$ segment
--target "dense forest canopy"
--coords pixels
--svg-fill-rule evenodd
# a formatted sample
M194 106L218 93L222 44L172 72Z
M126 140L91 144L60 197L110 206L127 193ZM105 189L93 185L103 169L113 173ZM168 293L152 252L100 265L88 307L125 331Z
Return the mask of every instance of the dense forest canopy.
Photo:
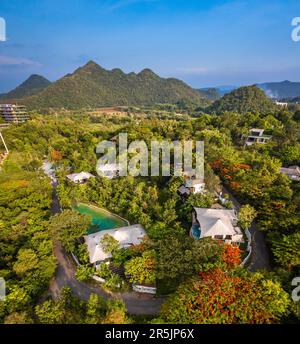
M236 89L229 93L225 95L220 99L216 101L210 106L208 107L207 111L213 113L221 113L225 111L232 111L244 114L248 112L257 113L261 115L273 114L278 108L272 100L265 95L264 91L255 86L247 86Z
M98 116L80 112L68 114L32 115L32 119L24 124L12 126L3 133L11 153L3 165L0 174L0 276L7 280L8 292L7 302L0 303L0 318L2 322L18 322L67 323L84 321L96 323L136 321L128 316L121 301L111 304L92 296L88 303L78 300L66 289L60 299L55 301L48 299L40 305L41 296L47 295L48 285L55 272L56 260L52 253L53 242L60 240L68 252L75 250L85 264L75 273L78 279L86 282L91 274L84 248L76 243L87 223L87 218L74 215L72 219L72 206L77 202L87 202L107 209L126 218L132 223L142 223L150 239L135 249L124 252L111 245L113 263L125 265L125 271L132 281L156 281L159 295L171 294L154 322L237 323L249 322L260 323L295 321L300 318L299 306L290 300L292 278L299 275L300 264L299 245L300 207L300 185L279 172L281 166L300 165L300 122L296 112L286 110L261 112L258 107L253 113L223 111L216 114L203 114L196 118L175 116L171 110L169 116L158 116L158 109L141 114L135 112L127 116ZM87 171L96 175L96 146L100 140L109 139L120 132L127 132L130 140L145 140L147 144L152 140L203 140L205 144L205 169L208 194L190 197L185 204L176 192L183 179L176 177L124 177L111 180L99 177L90 179L85 185L73 185L65 176L71 172ZM210 207L214 199L213 195L220 182L229 189L248 211L255 213L257 225L265 234L271 253L272 271L253 274L240 267L240 252L234 252L210 239L194 241L189 235L192 206ZM52 191L49 179L40 172L43 160L49 160L56 166L59 185L57 189L63 212L55 217L51 214ZM272 131L272 139L267 144L245 147L241 137L254 127ZM109 288L120 282L115 275L103 270L98 273L109 278ZM239 289L240 284L249 290L249 299L240 298ZM203 306L210 297L221 302L215 308ZM224 287L231 286L236 291L233 299ZM211 284L219 283L220 289L211 293ZM232 305L232 312L227 313L226 305L229 301ZM260 310L253 319L253 308ZM239 298L244 312L239 309ZM267 296L265 286L271 291ZM222 290L226 292L220 300Z

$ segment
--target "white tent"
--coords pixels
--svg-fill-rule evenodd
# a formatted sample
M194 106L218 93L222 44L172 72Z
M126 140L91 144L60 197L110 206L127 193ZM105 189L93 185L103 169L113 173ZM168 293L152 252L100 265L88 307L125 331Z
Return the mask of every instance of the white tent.
M196 218L200 226L201 234L201 238L206 237L221 237L226 238L226 236L231 236L233 241L242 241L243 239L242 233L239 227L237 227L237 218L236 214L234 210L222 209L215 209L197 208L195 207Z

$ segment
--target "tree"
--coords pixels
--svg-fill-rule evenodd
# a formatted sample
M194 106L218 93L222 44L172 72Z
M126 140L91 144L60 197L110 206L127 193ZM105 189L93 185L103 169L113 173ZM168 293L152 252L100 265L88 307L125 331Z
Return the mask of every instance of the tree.
M89 254L86 243L83 243L78 245L76 252L77 257L81 263L85 264L89 264L90 260L89 258Z
M13 285L15 286L11 287L6 297L6 302L5 300L6 307L9 313L17 312L26 310L32 300L31 300L30 296L27 291L23 288L17 285Z
M111 253L115 251L119 248L119 242L114 237L109 234L105 234L100 240L100 245L101 245L104 252L108 254L109 253Z
M28 312L14 312L10 314L4 319L4 324L33 324L34 322L32 318L26 313Z
M91 324L99 324L101 323L101 319L103 316L103 309L105 306L105 300L101 298L96 294L90 294L90 295L89 299L87 303L86 318L86 323Z
M295 112L294 115L294 120L296 121L300 121L300 108L298 107Z
M295 267L300 267L300 249L299 251L300 244L300 232L296 232L290 235L277 235L272 241L272 250L276 260L278 263L289 270Z
M228 268L233 268L241 264L241 252L240 248L236 245L228 244L224 244L224 250L222 254L222 258Z
M75 249L75 244L77 240L85 234L86 234L87 230L91 223L90 217L86 215L82 215L74 211L70 210L65 210L61 213L57 214L51 218L49 227L55 240L59 240L68 252L73 252Z
M193 194L189 196L187 200L184 204L181 209L182 217L186 220L190 221L192 212L194 207L209 208L211 207L214 202L214 198L213 194L209 193L202 194L200 193L196 193L198 194Z
M257 213L255 209L251 206L247 204L240 208L238 218L239 224L245 231L245 229L249 229L253 221L257 215Z
M138 284L151 284L155 283L156 279L156 260L154 251L145 251L141 257L137 257L133 258L125 263L125 274L129 277L131 282Z
M290 304L289 296L281 287L278 282L274 282L271 280L264 280L261 275L245 276L231 275L217 268L209 271L200 273L198 277L192 278L180 285L178 289L162 306L161 317L166 321L170 323L197 324L242 324L246 323L257 324L271 323L278 322L280 318L288 313L288 308Z
M132 258L133 254L134 254L133 250L122 248L119 249L114 251L112 256L112 260L114 264L114 265L119 266L123 264L131 258Z
M42 324L58 324L62 323L63 319L64 311L61 304L59 302L55 302L51 300L47 300L41 305L37 305L35 309L36 315L38 316L39 320Z
M87 266L89 265L81 265L77 266L75 275L78 280L82 282L84 282L90 280L93 275L95 269L92 267Z
M281 150L281 154L284 164L288 166L299 163L300 157L300 143L296 143L298 144L289 145L285 145Z
M204 269L222 264L222 259L221 255L224 248L217 241L210 238L204 238L200 240L195 240L190 237L184 236L178 236L172 235L167 239L160 241L157 245L158 256L157 259L157 275L159 279L177 279L181 280L194 274Z
M57 150L53 150L51 153L51 157L54 162L58 162L62 160L63 157L61 152Z
M34 250L30 249L20 249L18 253L17 260L15 264L13 266L13 270L15 271L17 275L21 277L25 275L28 272L32 270L37 268L38 260L38 258Z
M126 307L123 301L119 299L113 299L107 301L107 310L106 315L103 321L104 324L124 324L129 323L129 322L126 315Z

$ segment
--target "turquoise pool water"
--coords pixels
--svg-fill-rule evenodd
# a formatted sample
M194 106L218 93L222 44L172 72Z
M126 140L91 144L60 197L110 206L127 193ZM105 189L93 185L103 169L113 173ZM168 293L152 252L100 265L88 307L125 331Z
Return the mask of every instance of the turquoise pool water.
M100 208L80 203L73 208L80 213L91 216L92 220L91 226L88 231L88 235L99 231L104 230L128 226L128 222L115 215Z
M199 225L197 224L193 224L192 227L192 236L196 239L200 239L201 235L201 230Z

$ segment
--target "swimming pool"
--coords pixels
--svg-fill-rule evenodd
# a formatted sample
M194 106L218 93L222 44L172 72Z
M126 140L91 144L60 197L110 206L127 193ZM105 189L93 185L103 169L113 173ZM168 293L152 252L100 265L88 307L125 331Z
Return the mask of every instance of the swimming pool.
M129 225L129 222L124 219L105 210L104 209L82 203L79 203L73 208L81 214L87 215L91 216L92 220L91 226L88 231L88 234L99 232L99 231L127 226Z
M200 239L201 235L201 231L200 226L199 224L193 224L191 229L191 233L194 238L196 239Z

